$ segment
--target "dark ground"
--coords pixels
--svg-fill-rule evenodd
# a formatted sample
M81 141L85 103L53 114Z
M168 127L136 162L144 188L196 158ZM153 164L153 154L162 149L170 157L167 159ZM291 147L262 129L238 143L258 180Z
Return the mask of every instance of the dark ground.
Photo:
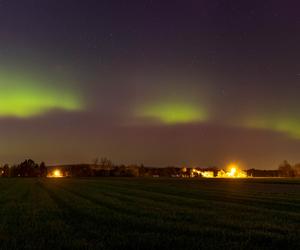
M15 179L0 179L0 249L167 249L300 249L300 179L241 179L237 180L211 179L158 179L119 178L79 179Z

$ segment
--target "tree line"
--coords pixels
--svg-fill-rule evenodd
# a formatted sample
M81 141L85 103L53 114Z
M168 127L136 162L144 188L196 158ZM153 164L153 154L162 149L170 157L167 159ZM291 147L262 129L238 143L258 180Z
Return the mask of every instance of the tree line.
M7 164L0 168L1 177L49 177L54 171L59 170L61 177L139 177L137 176L146 177L187 177L192 176L192 168L168 167L157 168L155 167L146 167L143 165L114 165L108 158L103 158L95 160L93 164L82 164L58 166L48 166L43 162L38 164L31 159L26 160L17 165L10 166ZM292 165L285 160L276 170L271 170L249 169L245 171L249 177L300 177L300 163L298 164ZM214 167L208 168L195 168L204 171L212 171L216 177L217 174L221 169Z
M17 165L14 165L10 166L6 163L1 169L2 178L3 177L46 177L47 175L47 168L44 162L42 162L39 164L35 163L32 159L29 159L24 161Z

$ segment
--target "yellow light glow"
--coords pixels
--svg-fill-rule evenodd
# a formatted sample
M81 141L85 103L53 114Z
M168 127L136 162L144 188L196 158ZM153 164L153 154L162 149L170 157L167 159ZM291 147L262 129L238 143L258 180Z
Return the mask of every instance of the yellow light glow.
M225 172L225 177L224 174L220 177L236 178L243 178L247 177L247 175L244 171L240 170L237 164L236 163L232 163L228 166L229 172Z
M199 169L193 168L192 168L188 177L194 177L213 178L246 178L248 177L246 172L240 169L237 164L233 163L231 164L229 164L227 168L229 170L227 171L223 170L223 169L218 171L216 177L214 171L207 171ZM187 171L187 169L185 167L183 170L182 168L182 173L186 173ZM186 177L186 174L184 174L183 177Z
M64 177L62 171L58 169L56 169L52 171L46 176L52 178L57 178Z
M212 171L205 171L201 173L202 175L202 177L209 178L213 178L214 176L214 172Z
M205 171L194 169L192 169L191 173L191 177L197 177L201 176L199 177L209 178L213 178L214 176L214 172L212 171Z
M238 170L234 167L232 167L231 166L230 171L228 174L229 176L234 177L237 171Z
M60 177L61 175L61 174L60 170L55 170L53 173L54 176L56 177Z

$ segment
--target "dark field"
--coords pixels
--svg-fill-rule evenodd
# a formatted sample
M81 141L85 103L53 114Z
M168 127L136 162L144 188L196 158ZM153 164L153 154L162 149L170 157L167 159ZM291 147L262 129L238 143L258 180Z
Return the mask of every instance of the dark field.
M300 249L300 179L249 179L245 180L197 179L170 179L100 178L96 179L0 179L1 192L0 237L0 249L126 249L183 249Z

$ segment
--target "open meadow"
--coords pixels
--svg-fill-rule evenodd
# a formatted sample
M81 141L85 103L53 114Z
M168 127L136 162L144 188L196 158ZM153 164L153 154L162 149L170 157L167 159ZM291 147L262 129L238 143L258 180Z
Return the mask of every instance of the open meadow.
M55 178L51 179L1 178L0 183L0 240L0 249L7 249L192 249L300 249L300 179L174 179L146 178L123 178L73 179Z

